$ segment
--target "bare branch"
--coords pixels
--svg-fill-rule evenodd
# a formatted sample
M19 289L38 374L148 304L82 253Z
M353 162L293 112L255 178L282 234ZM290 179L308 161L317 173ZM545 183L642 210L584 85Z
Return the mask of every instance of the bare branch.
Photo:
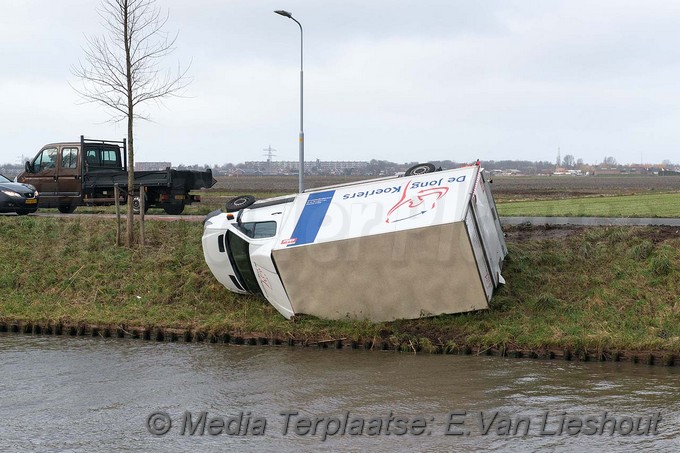
M100 37L88 38L83 60L71 68L73 74L81 80L81 86L72 88L86 101L97 103L115 111L115 117L119 121L128 118L148 119L149 115L137 113L136 108L148 101L161 101L164 97L179 96L191 81L188 72L190 65L183 69L179 66L174 70L162 70L160 66L164 58L174 52L178 34L169 35L163 30L170 15L157 7L155 0L103 0L97 11L106 34Z

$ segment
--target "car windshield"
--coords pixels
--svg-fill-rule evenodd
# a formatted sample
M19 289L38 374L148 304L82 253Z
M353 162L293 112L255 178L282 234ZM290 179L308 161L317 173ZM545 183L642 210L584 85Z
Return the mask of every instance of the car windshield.
M12 182L9 179L4 176L0 174L0 183L5 183Z

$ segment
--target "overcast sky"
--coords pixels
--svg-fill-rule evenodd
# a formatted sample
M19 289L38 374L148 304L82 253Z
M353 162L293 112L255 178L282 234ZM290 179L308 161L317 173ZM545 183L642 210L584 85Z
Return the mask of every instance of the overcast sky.
M295 23L272 12L276 9L287 9L303 24L305 36L304 76L306 160L361 160L380 159L403 162L451 159L457 161L516 159L556 161L557 150L595 164L612 155L620 162L680 162L680 1L580 1L330 0L326 1L260 0L158 0L158 5L170 11L166 31L179 33L176 52L165 61L168 68L191 63L190 74L193 80L182 97L144 106L152 122L137 121L135 139L137 161L171 161L173 165L238 163L248 160L265 160L264 147L276 148L275 160L298 160L300 31ZM82 103L70 84L78 83L70 69L82 58L87 36L102 35L95 0L2 0L0 19L0 137L0 162L18 163L20 156L32 157L46 142L77 140L79 136L120 139L126 135L125 125L107 122L111 114L102 107Z

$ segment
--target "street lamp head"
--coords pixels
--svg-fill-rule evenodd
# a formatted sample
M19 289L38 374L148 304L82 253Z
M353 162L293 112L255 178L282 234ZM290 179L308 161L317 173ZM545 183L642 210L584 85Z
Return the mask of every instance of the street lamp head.
M291 18L292 20L292 15L290 12L283 10L276 10L275 13L285 17Z

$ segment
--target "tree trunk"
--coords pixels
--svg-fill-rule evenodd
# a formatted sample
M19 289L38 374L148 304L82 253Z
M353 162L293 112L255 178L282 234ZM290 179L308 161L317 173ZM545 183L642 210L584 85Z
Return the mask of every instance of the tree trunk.
M129 17L129 5L127 0L123 0L124 34L126 61L127 104L128 112L127 118L128 122L127 126L128 174L127 219L127 227L126 246L132 247L134 240L134 231L133 227L134 215L133 207L134 191L134 144L133 125L134 113L131 60L131 41Z
M134 231L133 227L134 213L134 208L133 204L134 196L134 149L133 134L132 105L130 105L130 115L128 118L128 178L127 214L127 233L126 244L129 248L134 244Z

